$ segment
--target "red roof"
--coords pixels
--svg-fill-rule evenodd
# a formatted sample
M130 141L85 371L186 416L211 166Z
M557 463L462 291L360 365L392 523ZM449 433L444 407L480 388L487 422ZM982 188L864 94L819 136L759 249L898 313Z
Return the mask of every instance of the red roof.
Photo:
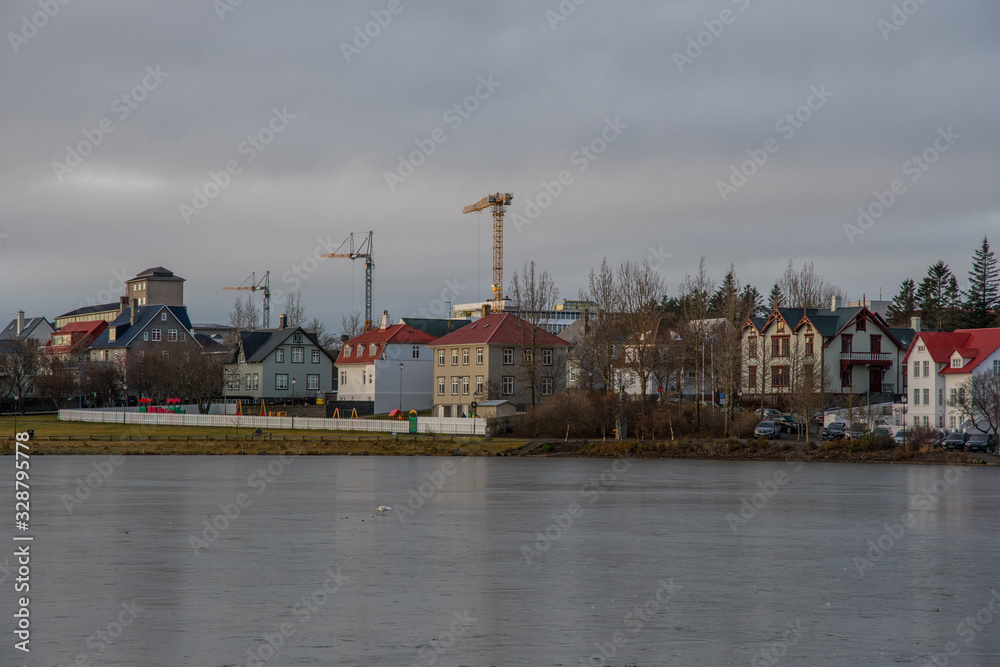
M378 328L359 335L347 341L338 356L336 364L363 364L372 363L377 360L384 351L387 344L391 343L408 344L427 344L434 340L433 336L406 324L395 324L384 329ZM362 350L362 356L356 356L359 345ZM374 350L370 347L375 344Z
M509 313L494 313L481 318L434 341L430 347L450 345L479 344L520 344L526 341L525 334L532 325L526 321ZM570 343L540 328L536 327L538 334L536 344L550 346L570 346Z
M1000 328L985 328L983 329L962 329L951 332L919 332L915 337L904 359L905 364L918 342L924 344L935 362L948 365L939 372L945 374L956 374L969 373L983 361L994 353L1000 346ZM950 368L950 360L956 349L964 359L972 359L960 368Z
M49 353L61 353L73 351L75 348L86 349L104 332L108 325L106 320L89 320L69 323L50 335L50 339L44 346ZM53 345L52 342L56 336L70 335L72 342L68 345Z

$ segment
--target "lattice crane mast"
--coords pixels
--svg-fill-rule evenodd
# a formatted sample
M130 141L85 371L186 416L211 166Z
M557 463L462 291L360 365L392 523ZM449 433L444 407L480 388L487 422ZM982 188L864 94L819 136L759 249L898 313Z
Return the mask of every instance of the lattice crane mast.
M495 193L484 198L478 202L463 208L463 213L477 212L492 207L493 223L493 271L492 286L493 300L492 311L497 312L503 311L503 218L506 208L512 201L512 193Z
M262 314L263 328L269 328L269 309L270 301L269 278L269 271L266 271L260 281L257 281L253 272L240 286L232 287L224 287L223 290L246 291L263 291L263 307Z
M338 252L323 254L322 257L337 258L345 258L353 260L361 258L365 258L365 314L364 333L373 329L372 314L372 277L374 265L373 256L373 232L369 231L362 241L356 246L354 232L337 248ZM348 252L339 252L345 245L349 245Z

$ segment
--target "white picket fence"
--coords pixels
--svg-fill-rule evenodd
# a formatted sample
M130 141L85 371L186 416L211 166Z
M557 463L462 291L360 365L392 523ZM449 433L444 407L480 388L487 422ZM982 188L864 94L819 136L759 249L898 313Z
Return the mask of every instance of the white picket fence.
M409 421L363 419L338 419L291 417L278 417L157 413L140 413L133 410L113 409L87 409L83 410L59 410L59 421L72 421L145 425L200 426L275 429L296 429L398 433L409 433ZM486 420L481 418L422 417L417 420L417 433L482 436L486 434Z

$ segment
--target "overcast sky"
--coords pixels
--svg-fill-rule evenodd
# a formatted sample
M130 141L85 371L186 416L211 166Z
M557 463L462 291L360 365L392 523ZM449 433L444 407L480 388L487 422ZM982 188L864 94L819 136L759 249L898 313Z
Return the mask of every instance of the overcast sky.
M193 321L227 321L235 293L221 290L270 269L275 324L282 294L300 286L307 314L339 331L342 314L364 309L364 263L311 258L340 244L351 233L375 232L374 312L398 316L441 310L435 300L473 301L491 294L489 213L462 215L462 207L496 191L514 193L505 231L505 278L530 259L553 276L563 298L575 298L604 256L611 264L647 258L662 272L671 295L702 254L716 282L734 262L739 278L766 293L789 261L815 263L816 271L854 298L891 298L904 278L921 279L930 263L943 258L965 286L971 255L984 235L999 229L1000 4L990 1L931 2L872 0L791 3L757 0L626 2L531 0L498 3L389 1L276 3L247 0L153 3L8 0L0 5L0 83L5 92L0 110L0 316L13 317L18 308L51 319L84 303L113 300L123 292L120 278L160 264L186 279L185 298ZM881 216L858 224L859 206Z

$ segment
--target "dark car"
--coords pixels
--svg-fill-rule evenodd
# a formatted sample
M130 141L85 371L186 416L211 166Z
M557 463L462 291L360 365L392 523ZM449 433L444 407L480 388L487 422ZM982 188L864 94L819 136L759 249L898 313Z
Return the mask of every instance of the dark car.
M756 437L772 439L776 439L780 438L780 426L774 421L766 420L760 422L754 430L754 436Z
M858 440L865 436L868 432L868 428L866 424L862 423L853 423L848 432L844 435L849 439L854 440Z
M970 452L980 452L987 453L995 451L996 443L992 435L986 434L973 434L968 436L965 446L966 450Z
M884 437L886 438L891 437L891 433L889 429L884 427L881 427L874 429L873 434L876 437Z
M823 440L832 440L845 437L846 428L846 424L842 422L833 422L822 430L821 436Z
M942 443L942 447L946 450L951 451L964 451L968 437L967 433L955 431L947 436Z
M781 415L773 419L778 425L781 431L785 433L797 433L799 424L796 417L792 415Z

